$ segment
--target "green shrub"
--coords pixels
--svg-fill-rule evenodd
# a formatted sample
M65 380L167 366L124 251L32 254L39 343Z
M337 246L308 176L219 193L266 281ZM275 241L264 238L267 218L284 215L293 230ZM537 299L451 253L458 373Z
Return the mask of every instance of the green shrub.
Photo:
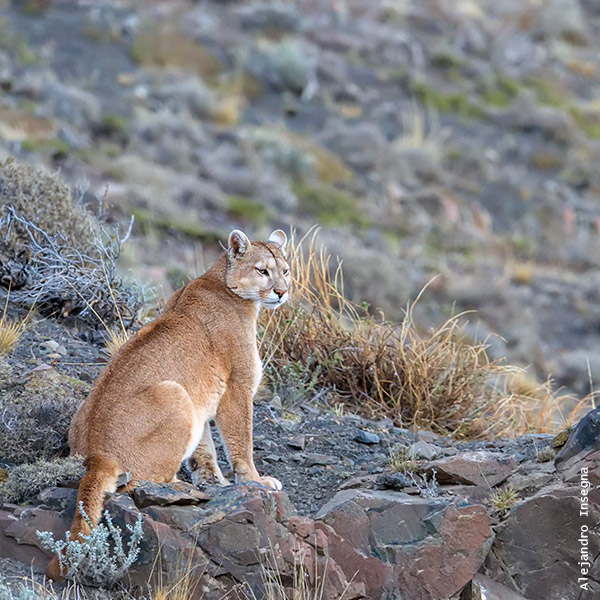
M228 197L228 211L231 215L244 221L256 224L266 224L270 216L269 211L265 205L258 201L248 198L234 196Z
M293 187L293 191L299 199L301 208L307 214L315 217L320 224L333 226L340 225L367 225L367 220L359 208L358 198L342 190L330 185L317 183L313 184L296 183Z

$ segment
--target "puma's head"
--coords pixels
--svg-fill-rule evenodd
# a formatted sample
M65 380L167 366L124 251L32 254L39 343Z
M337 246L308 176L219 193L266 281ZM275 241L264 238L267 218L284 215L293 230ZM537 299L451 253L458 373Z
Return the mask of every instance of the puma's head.
M285 257L287 238L286 234L281 230L273 231L266 242L251 242L241 230L234 230L229 234L228 252L228 267L226 277L226 283L230 290L242 298L255 301L262 306L270 308L277 308L288 300L291 277L289 267Z

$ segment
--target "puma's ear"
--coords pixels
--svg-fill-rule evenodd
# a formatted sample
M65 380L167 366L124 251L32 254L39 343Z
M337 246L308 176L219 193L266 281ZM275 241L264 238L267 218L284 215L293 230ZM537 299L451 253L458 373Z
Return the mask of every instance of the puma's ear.
M247 237L242 231L236 229L232 231L229 235L228 242L228 253L231 258L237 258L243 256L249 248L251 244L250 240Z
M278 247L284 255L286 252L287 237L285 231L279 229L272 232L269 236L267 241L274 244L278 246Z

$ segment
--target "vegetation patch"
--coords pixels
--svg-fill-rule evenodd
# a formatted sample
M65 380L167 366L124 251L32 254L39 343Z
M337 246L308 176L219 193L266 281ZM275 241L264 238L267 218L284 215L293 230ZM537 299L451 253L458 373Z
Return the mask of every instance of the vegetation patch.
M4 482L0 483L0 502L7 502L20 504L35 497L42 489L70 482L77 482L85 472L82 456L71 456L49 460L39 460L33 463L18 465L6 470L7 476Z
M325 225L340 226L358 225L363 226L367 224L367 220L360 208L358 198L346 192L331 185L315 183L311 184L297 183L293 187L294 192L299 199L301 208L306 214L313 216L321 223Z
M227 209L230 215L245 222L259 225L266 224L271 216L270 212L264 204L256 200L238 196L229 196L227 203Z
M14 159L6 159L0 166L0 295L8 296L8 288L13 302L30 307L35 306L42 312L58 316L77 314L97 326L99 321L109 324L119 315L132 323L141 305L140 289L124 285L116 274L116 261L129 232L122 239L116 230L106 231L101 221L74 199L71 188L47 170L17 163Z
M204 228L204 227L193 219L184 220L175 218L167 215L162 215L152 211L138 207L133 209L133 211L136 221L144 233L148 233L153 228L174 233L180 233L190 238L213 243L218 243L223 237L223 232Z
M440 112L445 113L457 114L464 118L483 118L485 115L484 111L480 105L469 98L468 94L459 92L451 93L444 93L423 82L411 82L410 89L421 102Z
M520 90L522 89L522 85L516 80L503 76L497 76L493 86L484 87L480 94L483 102L490 105L500 107L508 107L518 95Z
M0 413L3 417L0 421L0 462L12 464L32 463L42 459L47 460L66 454L68 450L68 428L77 408L87 395L90 388L89 384L76 379L60 375L53 371L49 372L33 373L25 378L16 375L6 361L0 361Z
M518 435L532 431L553 431L556 426L556 416L561 406L566 406L574 399L555 397L547 384L529 395L510 391L509 379L518 369L505 366L488 358L485 344L471 344L461 334L461 316L453 317L438 327L423 333L418 330L413 317L414 304L407 307L406 316L400 324L386 322L370 314L365 307L351 303L345 298L341 267L331 265L330 256L322 249L317 251L314 233L300 243L290 242L289 258L294 276L293 301L276 311L260 313L260 351L268 368L281 372L299 363L315 378L303 375L311 384L328 391L330 405L341 401L352 411L375 417L389 416L398 426L431 430L458 438L468 438ZM577 419L588 407L588 401L578 403L575 410L565 416L570 421Z
M166 25L140 32L134 41L131 49L132 57L137 63L145 66L174 67L193 72L202 77L212 77L220 73L221 65L217 58L203 45L196 42L175 27Z

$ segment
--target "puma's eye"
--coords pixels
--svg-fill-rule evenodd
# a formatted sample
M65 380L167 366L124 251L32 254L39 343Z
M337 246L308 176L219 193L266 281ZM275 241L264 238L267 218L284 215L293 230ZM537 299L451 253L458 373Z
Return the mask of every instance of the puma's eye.
M261 269L257 268L256 270L262 275L264 276L268 276L268 271L265 269Z
M284 269L282 272L284 276L289 274L289 269L285 268L287 269Z

